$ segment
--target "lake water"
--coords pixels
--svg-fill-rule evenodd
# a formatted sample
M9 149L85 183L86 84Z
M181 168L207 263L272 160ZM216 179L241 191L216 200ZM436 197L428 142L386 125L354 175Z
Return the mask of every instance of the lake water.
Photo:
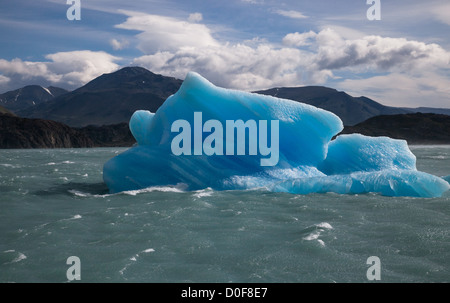
M124 148L104 148L100 149L12 150L0 150L0 282L68 282L66 274L72 263L65 263L70 256L79 257L81 282L349 282L367 282L368 258L374 255L380 259L380 282L450 282L450 192L445 193L443 197L430 199L401 197L386 197L375 194L359 195L320 194L302 195L269 192L262 190L240 191L214 191L209 189L193 192L185 192L174 187L153 188L110 195L102 180L102 167L107 160L125 150ZM410 146L417 159L417 169L439 176L450 176L450 146Z

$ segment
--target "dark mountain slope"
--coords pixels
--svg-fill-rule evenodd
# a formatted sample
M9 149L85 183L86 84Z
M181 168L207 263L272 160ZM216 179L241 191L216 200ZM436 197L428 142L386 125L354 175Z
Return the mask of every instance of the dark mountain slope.
M4 114L0 116L0 148L67 148L90 147L94 146L93 141L82 133L58 122L39 119L27 119Z
M175 93L181 85L182 81L174 78L158 75L139 67L127 67L110 74L105 74L93 80L77 90L61 96L31 109L20 111L18 115L30 118L43 118L58 121L74 127L80 127L90 125L104 125L128 122L134 111L143 109L155 112L169 96Z
M0 95L0 105L10 110L11 111L16 112L27 108L36 106L40 104L45 103L51 100L68 92L68 91L61 88L51 86L47 88L37 85L30 85L22 88L4 93Z
M406 140L411 144L450 144L450 116L446 115L417 113L415 114L394 115L376 116L354 126L346 126L342 133L344 134L355 133L360 133L369 136L385 136L393 138Z
M308 86L306 87L274 88L263 91L258 91L257 93L274 96L281 98L293 100L312 105L332 112L339 116L345 125L354 125L374 116L383 115L400 114L409 113L410 111L406 109L397 108L385 106L370 99L365 97L353 97L343 92L330 88L318 86Z

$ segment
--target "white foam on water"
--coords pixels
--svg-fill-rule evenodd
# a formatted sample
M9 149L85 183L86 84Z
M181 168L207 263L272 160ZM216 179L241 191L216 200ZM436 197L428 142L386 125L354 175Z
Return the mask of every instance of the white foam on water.
M23 260L27 259L27 256L22 253L19 252L17 257L10 262L4 263L6 264L10 264L19 262Z
M120 270L119 271L120 275L122 275L123 276L125 271L134 263L128 263ZM131 260L129 261L136 262L139 257L139 253L138 253L128 259ZM150 253L156 251L152 248L149 248L142 251L140 252L143 253Z
M322 223L316 225L317 227L327 229L333 229L333 228L330 224L326 222L322 222Z
M206 189L195 191L193 195L194 197L199 198L211 196L214 192L211 188L206 188Z
M106 194L102 195L96 194L87 193L80 191L72 189L73 190L68 190L68 192L76 196L81 197L88 197L103 198L112 196L118 194Z
M80 191L74 190L70 190L67 192L69 192L76 196L81 197L88 197L93 195L86 193Z
M6 167L17 168L17 166L10 164L0 164L0 166Z
M181 193L185 192L186 186L185 184L178 184L175 186L154 186L138 190L123 191L123 192L117 194L122 194L135 196L139 194L152 192L156 191L163 192L168 192Z
M127 270L128 266L129 265L126 266L120 270L119 271L120 274L123 275L125 270Z
M305 240L309 241L318 239L320 235L320 232L318 231L316 231L309 234L309 235L303 238Z
M321 234L324 230L330 230L334 228L327 222L321 222L323 223L315 224L313 227L316 229L313 231L308 235L304 237L303 238L303 239L308 241L317 240L318 242L321 246L325 246L325 244L323 240L319 239L319 238Z
M145 193L156 192L165 192L180 193L184 193L187 187L186 184L181 183L174 186L154 186L142 189L136 190L125 191L112 194L93 194L84 192L74 189L68 190L68 192L76 196L81 197L89 197L102 198L114 196L119 195L127 195L134 196Z

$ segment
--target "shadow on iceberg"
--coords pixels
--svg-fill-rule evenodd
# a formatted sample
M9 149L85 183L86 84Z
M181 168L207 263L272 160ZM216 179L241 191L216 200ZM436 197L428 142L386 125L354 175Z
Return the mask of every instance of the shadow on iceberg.
M301 194L333 192L344 194L359 194L372 192L392 196L438 197L450 189L449 183L438 177L417 171L415 157L408 148L406 141L382 137L368 137L357 134L338 136L334 141L330 140L343 129L342 121L333 113L302 103L278 98L216 87L196 73L190 72L178 92L167 99L157 112L135 111L130 121L130 128L138 144L104 164L104 180L111 193L155 186L186 184L188 190L196 190L210 187L217 190L247 189L264 187L273 191ZM268 156L268 146L276 156L276 165L268 166L260 165ZM240 134L238 129L229 128L229 121L240 121L244 132ZM277 128L276 137L269 135L269 128L273 136L274 124ZM269 121L279 121L271 125ZM174 154L174 145L178 149Z

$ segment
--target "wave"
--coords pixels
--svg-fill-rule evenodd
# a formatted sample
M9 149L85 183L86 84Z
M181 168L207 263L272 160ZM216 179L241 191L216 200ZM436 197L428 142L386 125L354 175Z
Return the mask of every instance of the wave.
M48 166L51 166L63 164L75 164L75 162L71 161L66 160L68 161L57 162L59 163L53 162L49 162L44 165Z
M207 197L211 196L214 192L214 190L208 187L208 188L201 190L194 191L194 192L193 196L197 198Z
M125 191L117 193L111 194L108 193L104 194L95 194L88 192L81 191L76 189L72 189L68 190L68 192L78 197L85 197L104 198L113 196L124 195L134 196L147 193L154 192L163 192L180 193L184 193L187 185L182 184L178 184L175 186L154 186L142 189Z
M121 270L119 270L120 275L123 276L125 271L133 264L137 261L140 256L140 254L145 253L150 253L155 252L155 249L151 248L149 248L142 251L141 252L134 255L127 260L132 261L131 263L127 263Z
M303 236L303 240L309 241L316 240L321 246L325 246L325 242L319 238L324 231L333 229L333 228L330 224L326 222L321 222L323 223L315 224L312 226L306 228L301 232L308 235Z
M17 263L23 260L27 259L27 256L24 254L20 252L17 252L17 255L12 261L4 263L2 264L8 264ZM3 252L6 253L16 253L16 251L14 250L7 250Z

